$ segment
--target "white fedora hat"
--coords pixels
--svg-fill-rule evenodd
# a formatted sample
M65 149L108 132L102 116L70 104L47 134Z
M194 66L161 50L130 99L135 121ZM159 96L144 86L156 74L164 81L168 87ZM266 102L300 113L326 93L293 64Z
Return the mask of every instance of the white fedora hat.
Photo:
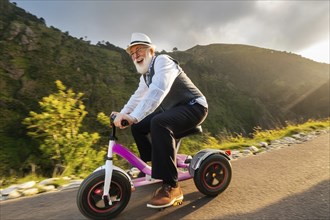
M130 47L132 47L132 46L141 44L149 46L155 48L155 47L152 43L150 38L146 35L142 33L133 33L131 37L131 42L128 46L126 50L127 53L130 53Z

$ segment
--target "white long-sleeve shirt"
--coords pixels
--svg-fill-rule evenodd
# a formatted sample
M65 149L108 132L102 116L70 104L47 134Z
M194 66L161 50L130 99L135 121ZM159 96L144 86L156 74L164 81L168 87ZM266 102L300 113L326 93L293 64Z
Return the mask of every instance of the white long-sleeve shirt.
M166 55L159 55L154 63L154 75L152 78L152 82L148 87L145 82L143 75L141 75L138 88L130 98L126 105L125 105L121 111L121 113L128 114L133 117L139 122L147 116L156 110L156 109L162 102L170 90L174 81L179 74L180 70L177 64ZM205 97L201 97L196 100L197 102L207 108L207 102Z

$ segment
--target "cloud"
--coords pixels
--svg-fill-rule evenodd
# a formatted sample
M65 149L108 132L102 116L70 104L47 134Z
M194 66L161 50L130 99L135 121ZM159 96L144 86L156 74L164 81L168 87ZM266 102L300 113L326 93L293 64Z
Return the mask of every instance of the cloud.
M137 31L143 32L150 35L160 49L171 50L174 46L183 49L187 49L198 44L223 43L236 43L247 44L291 51L297 51L308 47L316 42L329 38L329 1L231 1L180 1L176 2L166 1L155 2L149 1L124 1L111 4L109 14L111 20L117 20L109 26L109 32L114 35L114 39L122 39L119 44L122 45L128 44L130 33ZM125 11L118 17L117 11Z
M183 1L175 2L165 1L153 2L149 1L141 2L134 2L122 2L112 5L112 10L125 10L124 14L118 23L112 24L111 28L115 30L122 30L121 37L124 32L128 34L137 31L146 33L155 40L159 48L170 50L174 47L178 47L182 49L186 49L197 44L211 43L212 39L218 38L217 42L222 41L217 36L221 30L222 26L226 25L227 22L232 22L239 19L243 19L253 7L253 3L245 2L201 1ZM123 24L127 24L126 28Z
M265 38L262 36L258 37L257 35L252 36L251 41L259 42L263 42L268 45L276 48L280 47L285 48L288 50L300 50L314 43L325 39L329 39L329 2L325 1L313 1L309 2L293 1L288 2L277 2L276 6L268 9L264 2L260 2L259 4L263 3L265 7L260 7L257 14L255 14L253 23L259 25L257 29L261 33L265 33Z
M43 17L48 25L52 25L77 37L86 37L94 43L103 40L124 48L129 44L131 32L143 32L149 35L160 51L164 49L170 52L174 47L185 50L198 44L202 45L214 43L227 43L246 44L287 51L300 51L320 41L329 41L329 1L184 1L133 1L58 1L16 0L19 6L24 8L39 17Z

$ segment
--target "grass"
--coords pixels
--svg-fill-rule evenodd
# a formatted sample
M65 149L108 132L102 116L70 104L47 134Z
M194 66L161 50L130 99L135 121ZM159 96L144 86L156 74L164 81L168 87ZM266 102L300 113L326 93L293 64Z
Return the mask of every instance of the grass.
M252 138L244 137L241 135L228 136L221 140L218 148L223 149L240 150L246 147L259 144L260 142L264 142L269 143L273 140L277 140L286 137L301 133L309 133L316 130L320 130L329 129L330 125L330 118L322 120L309 120L302 124L295 124L288 121L285 127L278 128L270 130L263 130L259 127L254 129L254 133L252 134Z
M330 118L326 118L328 119L318 121L314 120L309 120L306 122L302 124L292 124L294 123L287 122L287 126L283 128L279 128L272 130L266 130L264 131L256 129L253 136L255 140L260 141L264 141L269 142L272 140L280 139L284 137L289 136L300 133L308 133L316 130L325 129L330 127Z
M208 148L214 149L231 150L239 150L239 151L251 146L258 146L260 142L265 142L269 144L272 140L282 139L283 137L292 136L293 134L304 133L306 134L316 130L320 130L329 129L330 125L330 118L322 120L308 120L307 122L300 124L295 124L288 121L286 126L277 128L270 130L263 130L260 128L255 128L253 133L250 137L246 137L240 134L230 134L220 135L217 137L213 137L208 134L193 136L186 138L182 143L180 147L179 153L184 154L193 155L200 150Z

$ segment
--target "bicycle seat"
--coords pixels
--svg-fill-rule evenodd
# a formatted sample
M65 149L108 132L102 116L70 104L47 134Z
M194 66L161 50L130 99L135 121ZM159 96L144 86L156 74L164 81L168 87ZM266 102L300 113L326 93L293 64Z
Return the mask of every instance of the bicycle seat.
M175 134L175 138L178 139L180 139L187 136L195 134L202 133L202 127L203 126L199 125L195 127L191 129L190 129L178 134Z

